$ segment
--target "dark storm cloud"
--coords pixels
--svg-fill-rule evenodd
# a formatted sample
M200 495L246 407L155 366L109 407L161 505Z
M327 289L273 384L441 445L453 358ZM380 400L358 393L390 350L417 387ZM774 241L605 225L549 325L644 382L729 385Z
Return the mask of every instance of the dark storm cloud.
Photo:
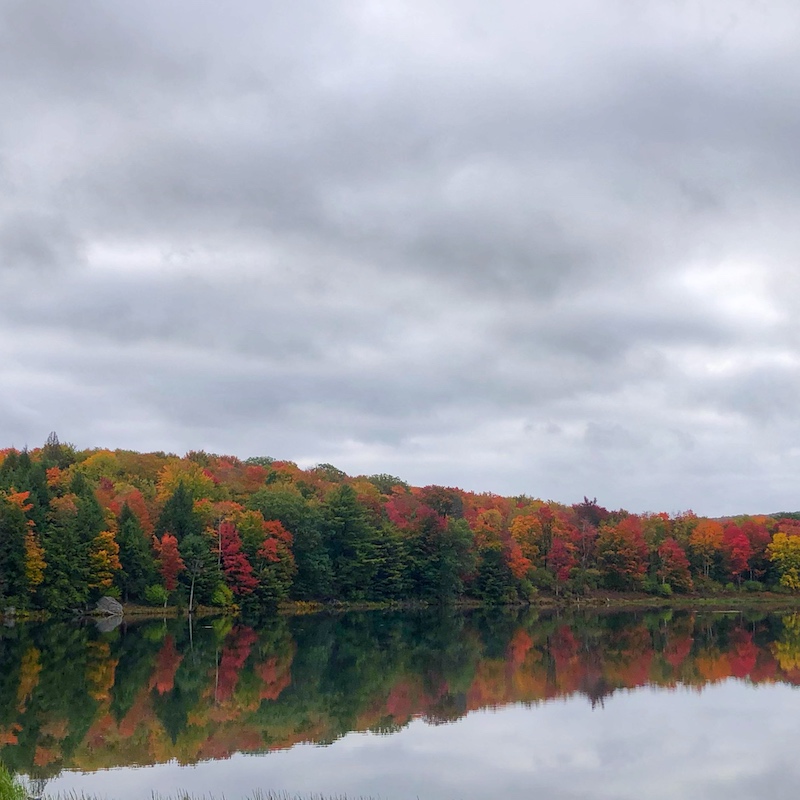
M53 428L78 444L182 450L199 448L332 462L349 471L389 471L411 479L574 500L588 492L612 505L721 512L793 505L792 481L799 473L791 399L797 392L800 334L795 320L800 174L798 103L800 7L787 3L569 2L546 8L528 4L317 2L300 3L30 3L5 0L0 5L0 314L3 441L36 444Z

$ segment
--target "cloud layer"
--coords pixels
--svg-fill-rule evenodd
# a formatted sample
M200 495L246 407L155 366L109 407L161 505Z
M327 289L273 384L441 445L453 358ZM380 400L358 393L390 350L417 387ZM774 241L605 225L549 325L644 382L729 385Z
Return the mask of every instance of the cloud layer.
M416 484L438 483L575 502L587 493L609 506L716 514L794 509L800 471L798 278L800 175L799 57L800 7L790 2L563 2L552 6L511 1L498 8L475 2L191 2L118 4L0 1L0 439L3 444L39 445L51 429L78 445L275 455L305 464L328 461L349 472L393 472Z

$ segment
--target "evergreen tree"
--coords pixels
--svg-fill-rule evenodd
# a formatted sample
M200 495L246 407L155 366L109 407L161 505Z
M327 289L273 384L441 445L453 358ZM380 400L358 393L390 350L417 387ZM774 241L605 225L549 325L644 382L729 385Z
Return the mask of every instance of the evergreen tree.
M294 599L303 600L330 599L333 591L331 559L325 545L325 532L323 528L323 519L316 507L312 505L296 490L276 487L259 490L248 500L248 507L261 512L264 520L278 520L293 536L292 550L297 571L291 590L291 595Z
M70 444L64 444L60 442L56 432L51 432L42 449L41 455L42 463L45 468L56 467L63 469L67 468L77 460L74 446Z
M7 453L5 458L0 464L0 490L8 490L18 488L18 477L19 455L17 450L12 450Z
M398 601L407 599L409 592L408 552L406 539L394 525L388 523L383 526L378 535L375 544L375 574L372 581L371 600L391 600Z
M423 519L417 531L412 532L408 543L409 551L409 573L411 592L424 599L444 603L449 603L464 591L464 577L474 568L473 535L466 521L462 519L445 520L440 517L428 517Z
M195 512L192 493L181 481L164 505L156 525L155 533L159 538L165 533L169 533L175 536L180 544L185 537L202 534L202 521L199 515Z
M330 555L325 545L325 534L323 517L315 510L311 510L297 530L293 532L293 550L297 572L292 588L292 597L299 600L330 599L333 594L333 566Z
M480 563L477 576L477 595L486 602L496 604L511 602L516 599L516 582L505 558L501 545L493 543L481 549L480 556Z
M46 470L42 462L36 462L31 465L25 480L20 484L20 490L30 492L29 501L32 506L29 516L33 521L37 530L41 531L45 524L47 510L50 498L50 493L47 483Z
M27 583L25 569L25 538L29 528L28 522L23 505L25 495L15 495L23 498L23 502L16 502L0 493L0 604L22 604L26 597Z
M438 599L442 602L451 602L464 591L464 577L474 569L474 537L466 521L462 519L451 519L442 534L437 539L437 545L435 553L435 562L438 574L437 582L438 590Z
M334 597L346 600L363 600L369 596L371 582L375 572L375 530L368 522L365 509L359 504L355 490L346 483L331 491L324 504L323 513L328 552L333 566L333 581Z
M47 524L42 535L42 543L45 555L46 566L41 592L45 607L57 613L82 608L88 599L88 549L83 549L77 521L77 499L72 493L60 498L55 498L51 503Z
M151 547L138 519L126 502L118 518L117 540L119 547L119 557L121 569L117 576L117 584L124 600L143 601L145 589L155 581L157 573Z

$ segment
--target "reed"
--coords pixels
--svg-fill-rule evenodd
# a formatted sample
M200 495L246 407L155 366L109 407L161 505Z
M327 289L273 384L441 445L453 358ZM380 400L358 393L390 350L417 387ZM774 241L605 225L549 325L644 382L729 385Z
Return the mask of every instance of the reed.
M24 788L18 780L12 776L2 764L0 764L0 800L27 800L27 794Z
M306 794L296 794L259 789L246 796L246 800L379 800L381 799L361 795L352 797L342 794L327 795L314 793ZM141 800L226 800L225 795L217 796L208 794L196 795L189 793L182 793L166 795L154 792ZM100 797L83 793L71 792L64 794L45 794L42 800L113 800L113 798ZM29 800L23 789L21 795L9 795L10 800ZM0 793L0 800L6 800L6 796Z

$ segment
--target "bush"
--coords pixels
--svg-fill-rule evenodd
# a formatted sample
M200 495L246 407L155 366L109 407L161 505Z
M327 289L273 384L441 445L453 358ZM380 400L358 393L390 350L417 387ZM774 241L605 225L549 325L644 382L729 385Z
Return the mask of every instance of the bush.
M697 576L694 583L696 591L702 595L712 595L720 593L724 587L720 583L710 578L706 578L703 576Z
M145 589L145 598L147 603L154 606L164 606L169 598L165 588L162 586L157 584L149 586Z
M735 592L737 589L736 585L733 582L729 582L725 584L725 590L728 592Z
M660 582L656 579L652 577L648 576L643 580L642 585L642 589L645 593L652 594L660 594L660 590L661 586Z
M659 586L658 594L663 597L671 597L673 593L672 586L668 583L664 583Z
M586 593L592 590L597 590L602 581L602 576L599 570L590 568L586 569L577 568L573 571L571 583L574 590L578 593Z
M552 573L540 567L534 570L531 575L532 585L538 589L549 590L555 590L555 579Z
M232 606L234 602L233 594L230 588L224 584L218 584L214 591L211 598L211 604L216 607L226 608Z
M746 580L743 585L745 590L749 592L761 592L765 591L765 586L762 582L755 580Z
M523 601L531 601L539 594L538 589L527 578L523 578L520 582L519 587L519 592L520 596Z

